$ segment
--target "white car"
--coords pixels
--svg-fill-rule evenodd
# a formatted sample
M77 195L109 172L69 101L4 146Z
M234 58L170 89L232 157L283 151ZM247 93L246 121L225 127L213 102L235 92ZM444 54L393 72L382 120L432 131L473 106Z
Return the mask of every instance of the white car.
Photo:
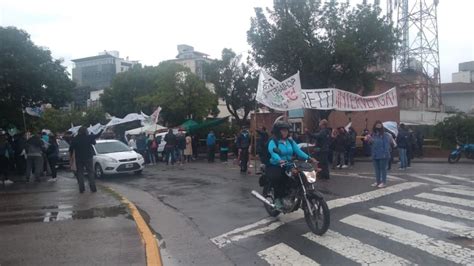
M93 165L96 178L100 178L105 175L123 173L131 173L140 174L144 168L145 162L143 156L139 154L120 141L116 140L97 140L94 149L95 154L93 158Z

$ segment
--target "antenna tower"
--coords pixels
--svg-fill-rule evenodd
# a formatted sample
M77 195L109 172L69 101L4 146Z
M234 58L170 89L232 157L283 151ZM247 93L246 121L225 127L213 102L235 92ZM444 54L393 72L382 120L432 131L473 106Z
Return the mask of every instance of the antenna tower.
M395 72L415 72L420 74L421 78L415 83L407 84L401 88L406 91L414 93L422 109L440 110L441 106L440 83L440 70L439 49L438 34L437 11L439 0L394 0L392 10L392 0L387 0L387 16L391 18L393 9L395 9L396 21L397 28L401 35L401 47L394 61L394 66Z

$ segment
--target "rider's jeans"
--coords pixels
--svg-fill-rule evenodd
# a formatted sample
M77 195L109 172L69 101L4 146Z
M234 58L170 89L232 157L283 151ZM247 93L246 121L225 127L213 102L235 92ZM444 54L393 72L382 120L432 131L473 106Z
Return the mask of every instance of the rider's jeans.
M283 169L279 166L270 165L266 167L265 174L270 181L274 189L274 194L275 198L281 198L285 197L287 182L288 182L288 178L284 172L284 169Z

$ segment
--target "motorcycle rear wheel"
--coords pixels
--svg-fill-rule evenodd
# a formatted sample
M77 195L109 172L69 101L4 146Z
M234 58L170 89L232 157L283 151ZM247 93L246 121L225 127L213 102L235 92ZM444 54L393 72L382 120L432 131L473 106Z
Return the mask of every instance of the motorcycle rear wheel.
M456 155L454 155L454 156L450 154L448 158L448 162L451 164L456 163L460 160L461 156L461 153L460 153Z
M310 214L309 210L305 208L305 220L308 226L314 234L322 236L328 229L330 224L330 212L327 204L324 199L313 196L308 196L308 199L311 205L310 208L312 209L313 215ZM309 206L304 206L306 208Z
M263 196L272 203L274 203L274 188L269 185L265 185L267 186L264 186L262 193ZM271 207L266 204L264 204L265 209L270 216L275 217L279 215L280 213L281 212Z

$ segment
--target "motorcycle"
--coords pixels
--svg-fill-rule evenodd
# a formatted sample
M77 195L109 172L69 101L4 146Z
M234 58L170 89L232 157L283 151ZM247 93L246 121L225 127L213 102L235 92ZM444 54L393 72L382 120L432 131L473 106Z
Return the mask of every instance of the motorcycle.
M312 164L305 162L294 161L296 162L288 162L281 167L285 167L285 173L289 178L289 183L287 187L287 195L283 200L283 209L276 209L274 203L274 190L272 184L265 175L263 167L262 168L262 175L259 180L260 186L264 188L261 194L252 189L251 194L259 200L263 202L266 210L270 216L274 217L278 216L281 212L286 213L294 212L300 208L303 210L305 219L308 226L312 232L318 235L322 235L328 230L330 222L330 212L328 206L323 197L316 187L317 173Z
M469 159L474 159L474 144L464 144L458 141L457 140L457 144L456 149L452 150L448 158L448 162L452 164L458 162L460 159L463 152L465 156L465 157Z

